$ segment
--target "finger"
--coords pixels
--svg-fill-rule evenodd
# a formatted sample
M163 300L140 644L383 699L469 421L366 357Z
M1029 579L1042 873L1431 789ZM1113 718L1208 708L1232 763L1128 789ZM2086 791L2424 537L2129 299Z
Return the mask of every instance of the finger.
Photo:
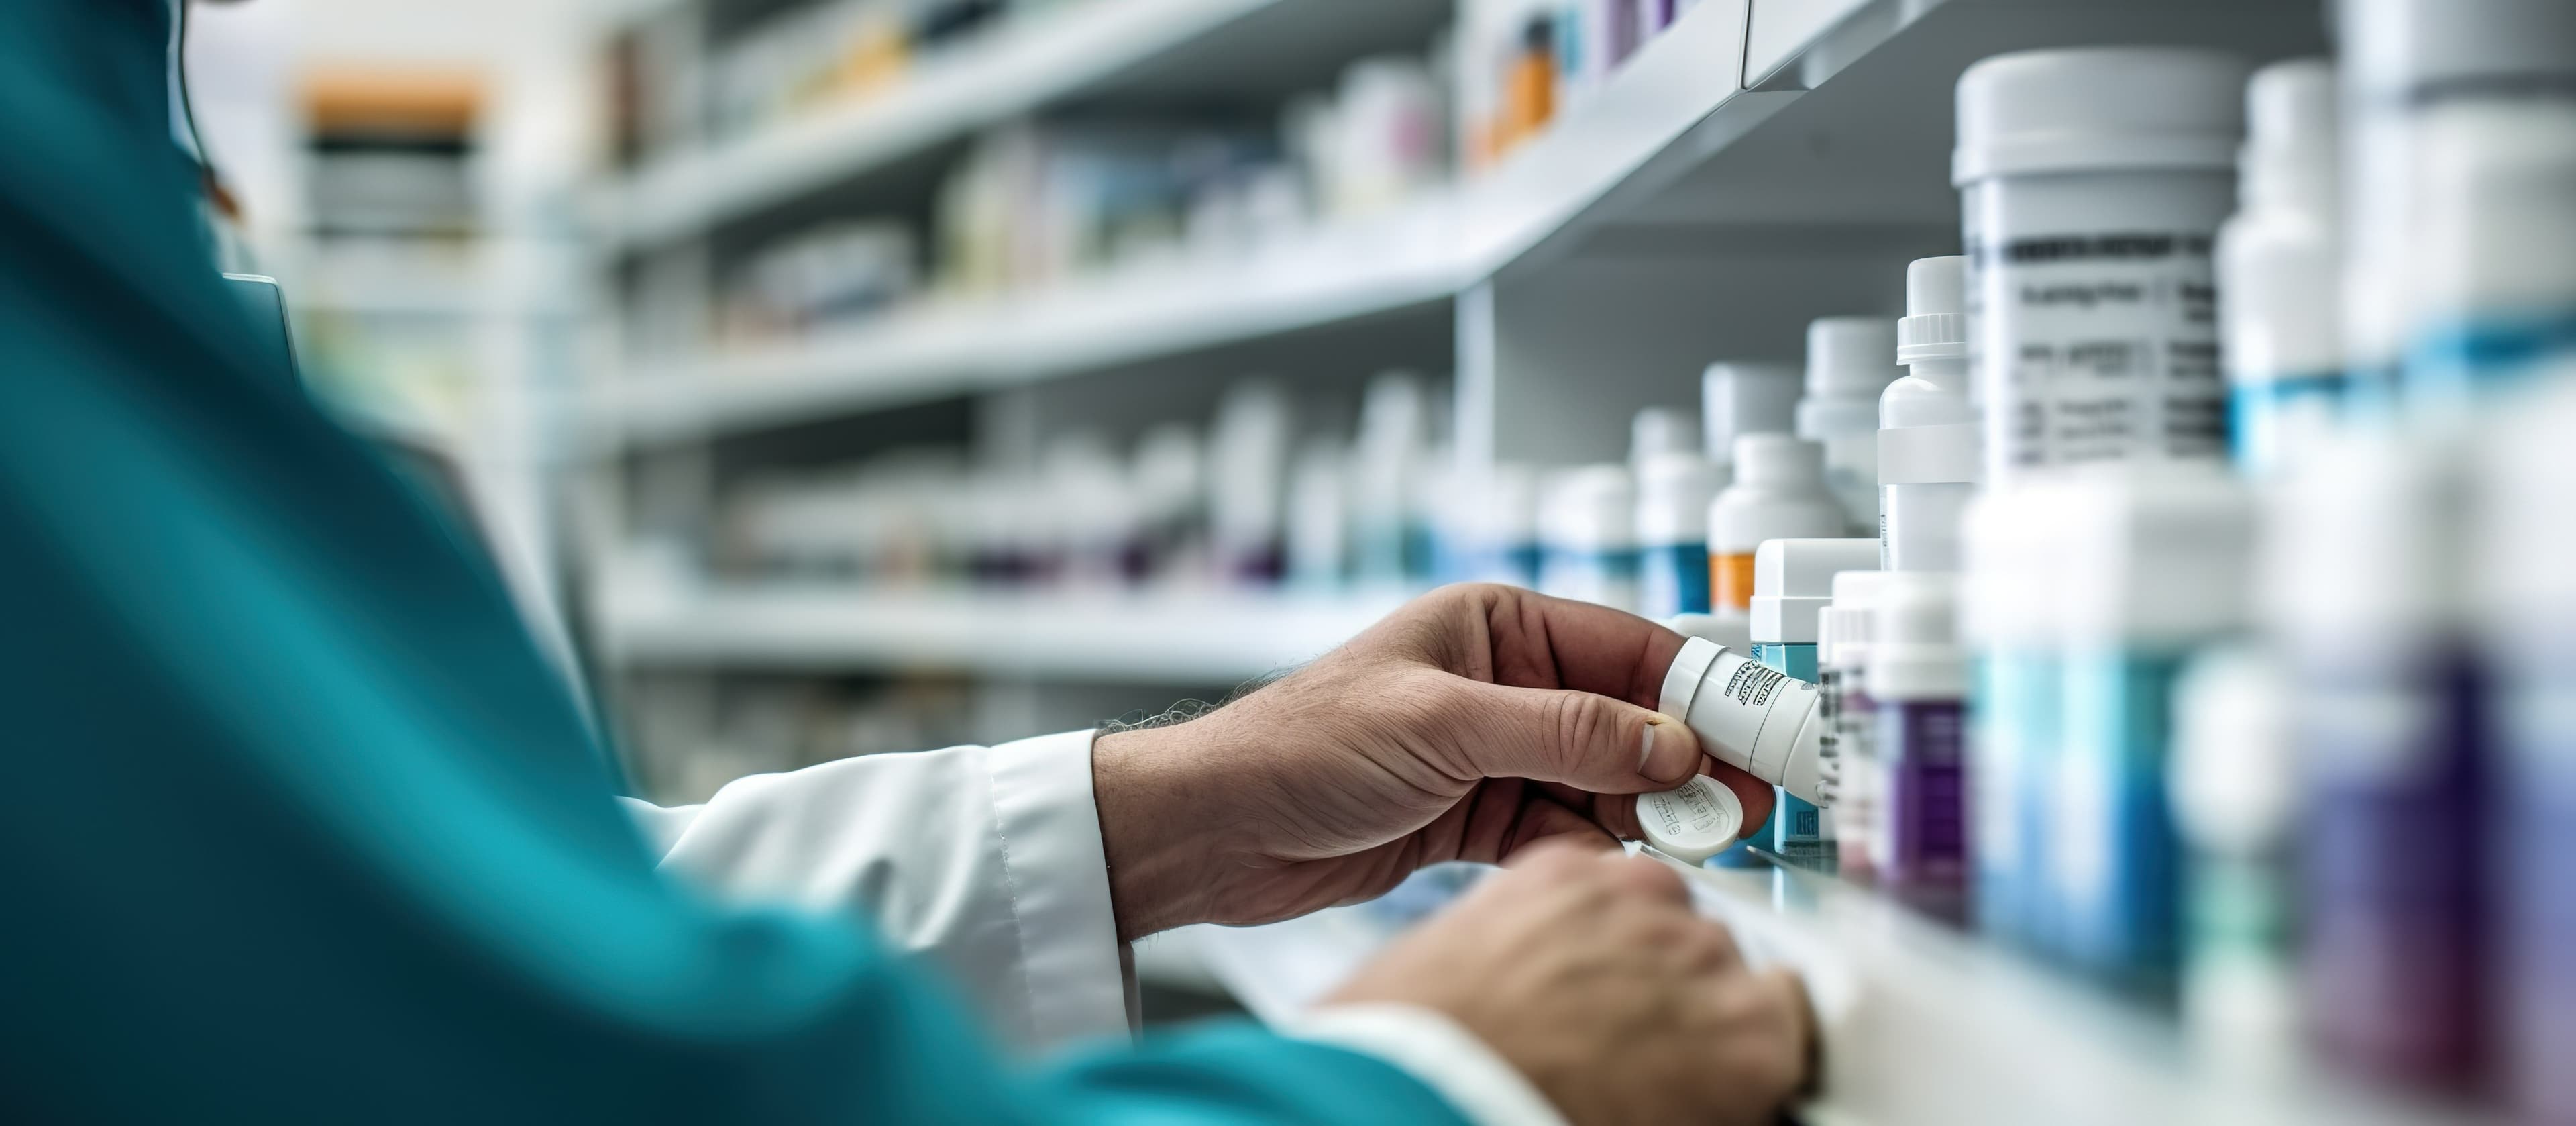
M1618 840L1587 818L1571 809L1533 793L1523 803L1521 813L1508 836L1500 842L1494 861L1508 864L1513 856L1534 847L1563 843L1582 848L1596 855L1616 855L1622 853Z
M1821 1043L1816 1033L1817 1021L1802 978L1791 969L1776 967L1754 975L1756 984L1786 1023L1794 1050L1780 1088L1787 1096L1812 1091L1821 1078Z
M1613 890L1659 903L1687 908L1690 900L1688 887L1680 875L1661 863L1645 857L1620 855L1599 860L1604 870L1600 878Z
M1698 739L1684 724L1643 707L1589 692L1517 688L1466 682L1460 707L1467 730L1460 732L1460 749L1468 767L1482 777L1523 779L1567 784L1592 793L1625 794L1659 791L1677 786L1697 770L1702 760Z
M1560 872L1569 874L1582 871L1599 860L1599 852L1573 840L1560 839L1538 843L1520 850L1501 865L1515 871L1537 874Z
M1685 641L1682 636L1647 619L1596 604L1557 598L1518 588L1474 587L1474 605L1484 610L1492 682L1511 687L1578 690L1609 696L1648 708L1658 705L1664 675ZM1474 675L1466 669L1452 669L1464 675Z

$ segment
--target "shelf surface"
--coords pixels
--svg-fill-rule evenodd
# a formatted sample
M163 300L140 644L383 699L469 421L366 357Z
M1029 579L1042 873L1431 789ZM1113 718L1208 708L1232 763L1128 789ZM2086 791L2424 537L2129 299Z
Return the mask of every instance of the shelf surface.
M602 608L602 640L612 663L796 671L941 669L1070 681L1212 684L1246 681L1310 660L1355 635L1402 602L1402 594L1333 598L1227 592L997 592L928 588L915 591L854 591L843 587L746 586L652 596L610 594Z
M1755 965L1793 965L1804 977L1825 1038L1823 1097L1801 1113L1819 1126L1914 1126L1978 1123L2259 1126L2308 1123L2360 1126L2434 1126L2482 1122L2472 1110L2374 1092L2352 1080L2320 1076L2295 1065L2260 1074L2237 1059L2192 1054L2175 1023L2042 969L2024 958L1928 921L1850 884L1787 869L1723 870L1676 867L1688 877L1700 912L1727 922ZM1188 944L1206 970L1258 1016L1269 1021L1300 1012L1348 977L1396 932L1384 915L1363 904L1254 928L1187 927Z

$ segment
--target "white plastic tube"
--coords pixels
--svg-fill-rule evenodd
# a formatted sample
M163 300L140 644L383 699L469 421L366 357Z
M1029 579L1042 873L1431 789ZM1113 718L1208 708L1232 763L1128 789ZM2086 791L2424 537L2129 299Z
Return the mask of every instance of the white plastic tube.
M1685 723L1698 736L1705 752L1793 795L1821 805L1830 800L1828 789L1835 777L1833 764L1820 751L1825 726L1819 721L1817 688L1704 639L1688 640L1666 673L1658 710Z

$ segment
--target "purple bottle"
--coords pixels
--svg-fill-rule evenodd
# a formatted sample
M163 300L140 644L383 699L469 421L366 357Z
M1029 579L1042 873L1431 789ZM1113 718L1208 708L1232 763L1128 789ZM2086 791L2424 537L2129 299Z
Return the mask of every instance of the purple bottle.
M1964 925L1967 919L1969 859L1966 820L1965 698L1968 690L1968 660L1957 630L1956 576L1936 573L1893 573L1882 580L1875 603L1866 677L1867 692L1876 709L1878 734L1874 749L1884 767L1879 885L1901 901L1935 917Z

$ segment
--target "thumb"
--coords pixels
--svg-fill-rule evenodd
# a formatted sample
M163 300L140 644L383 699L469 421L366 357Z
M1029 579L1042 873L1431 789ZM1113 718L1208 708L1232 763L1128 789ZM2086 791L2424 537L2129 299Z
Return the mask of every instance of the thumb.
M1515 688L1472 682L1467 714L1474 717L1464 740L1467 762L1484 777L1518 778L1569 785L1593 793L1638 793L1662 791L1681 784L1698 771L1702 760L1698 738L1681 722L1622 700L1576 690Z

